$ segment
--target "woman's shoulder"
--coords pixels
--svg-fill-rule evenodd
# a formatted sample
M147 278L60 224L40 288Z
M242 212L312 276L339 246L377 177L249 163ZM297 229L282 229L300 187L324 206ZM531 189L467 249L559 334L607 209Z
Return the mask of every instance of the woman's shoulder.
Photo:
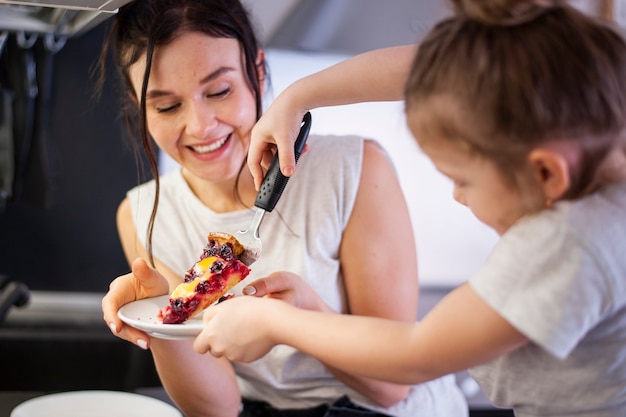
M356 135L315 135L310 138L308 151L305 158L309 160L309 163L314 165L318 172L322 166L336 167L339 170L344 170L348 167L353 167L359 172L365 166L372 170L374 166L394 165L387 151L381 143L374 139Z
M317 135L310 136L307 142L307 150L298 161L298 171L310 172L317 178L328 176L332 178L347 171L360 170L363 154L363 138L355 136Z
M355 153L361 153L365 146L373 147L384 151L384 148L378 140L357 135L322 135L316 134L310 136L308 142L310 151L316 149L318 152L327 154L330 150L336 153L348 154Z
M179 169L174 169L159 176L160 187L161 189L169 187L177 187L183 179ZM127 193L130 194L135 194L139 192L144 193L154 193L156 186L156 181L153 179L149 179L131 188Z
M355 135L320 135L316 134L310 136L307 142L308 149L303 158L310 160L315 160L317 164L324 164L336 163L340 160L346 160L350 161L359 160L362 158L363 149L365 138Z
M159 176L159 205L167 204L168 201L178 201L184 197L180 195L188 187L181 174L179 169L175 169ZM153 178L140 184L130 189L125 195L135 207L151 207L154 201L156 190L156 181Z
M311 134L307 142L310 147L328 148L329 147L334 149L343 148L359 148L366 139L364 137L357 135L344 135L322 134Z

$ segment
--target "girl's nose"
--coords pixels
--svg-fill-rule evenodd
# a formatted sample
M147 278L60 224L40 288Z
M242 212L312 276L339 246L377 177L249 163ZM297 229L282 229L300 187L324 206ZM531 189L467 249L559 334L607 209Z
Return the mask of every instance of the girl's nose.
M455 185L453 191L453 198L460 204L464 206L467 206L465 197L463 193L459 188L459 187Z
M188 109L186 120L186 133L191 136L202 139L208 136L213 128L217 125L217 120L216 115L211 106L209 106L203 103L193 103Z

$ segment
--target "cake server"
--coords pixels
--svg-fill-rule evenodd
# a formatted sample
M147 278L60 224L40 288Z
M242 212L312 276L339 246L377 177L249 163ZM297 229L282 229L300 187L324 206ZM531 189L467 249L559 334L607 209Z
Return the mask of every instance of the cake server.
M262 242L259 235L259 228L265 214L272 211L280 198L286 186L289 179L281 173L277 153L274 158L264 178L256 198L255 203L256 211L250 227L246 230L236 232L235 236L244 247L244 252L238 257L242 262L248 266L254 263L260 257L262 246ZM309 111L304 115L299 133L294 145L296 163L297 162L307 140L311 125L311 115Z

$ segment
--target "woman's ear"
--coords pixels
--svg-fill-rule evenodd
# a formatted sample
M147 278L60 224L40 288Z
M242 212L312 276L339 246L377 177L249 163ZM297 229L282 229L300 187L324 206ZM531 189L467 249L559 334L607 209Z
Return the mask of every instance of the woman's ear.
M265 94L266 86L266 76L267 76L265 56L264 50L259 49L256 62L257 69L258 73L261 95Z
M557 200L564 195L569 188L570 184L570 170L567 158L563 155L553 150L544 148L538 148L531 151L528 158L531 170L532 170L538 183L542 188L547 201L552 202Z

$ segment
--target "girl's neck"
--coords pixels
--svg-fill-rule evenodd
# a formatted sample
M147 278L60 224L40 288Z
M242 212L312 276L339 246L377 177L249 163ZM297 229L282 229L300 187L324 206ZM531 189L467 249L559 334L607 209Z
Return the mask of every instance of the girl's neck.
M598 168L594 181L598 186L608 183L626 179L626 150L621 148L615 148L605 158Z
M589 192L591 192L607 184L624 180L626 180L626 149L616 148L609 152L602 162L599 165L592 181L588 188Z

